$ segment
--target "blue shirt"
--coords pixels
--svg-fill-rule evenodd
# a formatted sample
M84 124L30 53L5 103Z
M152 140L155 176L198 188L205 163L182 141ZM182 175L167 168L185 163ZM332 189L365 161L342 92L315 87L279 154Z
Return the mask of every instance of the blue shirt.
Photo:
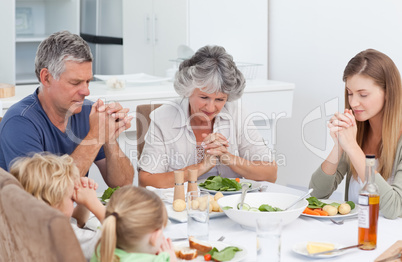
M8 171L13 160L17 157L31 155L38 152L49 152L58 155L71 154L89 132L89 116L93 102L85 99L81 112L73 115L69 117L67 128L65 133L59 130L50 120L40 104L38 97L38 88L33 94L26 97L11 107L6 113L0 124L0 167ZM95 161L105 158L105 154L102 146L97 155Z

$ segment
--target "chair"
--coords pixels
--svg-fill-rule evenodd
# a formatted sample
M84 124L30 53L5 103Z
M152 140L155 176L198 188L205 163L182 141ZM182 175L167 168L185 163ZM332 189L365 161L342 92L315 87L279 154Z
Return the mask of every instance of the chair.
M139 160L145 143L145 136L148 130L150 122L150 118L149 116L151 112L161 106L163 104L146 104L142 105L138 105L136 109L136 119L137 141L137 160Z
M51 207L42 201L35 198L24 190L20 184L12 175L1 169L0 170L0 261L69 261L86 261L78 241L67 217L57 210Z

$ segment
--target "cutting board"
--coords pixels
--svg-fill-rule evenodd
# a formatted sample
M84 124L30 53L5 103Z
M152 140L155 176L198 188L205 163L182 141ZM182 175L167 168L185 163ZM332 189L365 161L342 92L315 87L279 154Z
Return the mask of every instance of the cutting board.
M15 95L15 86L10 84L0 83L0 98L4 98L11 97Z
M400 240L396 242L384 252L378 257L374 260L376 261L374 262L382 260L397 254L401 252L402 250L402 240ZM386 261L389 262L399 262L401 261L400 257L399 259L397 259Z

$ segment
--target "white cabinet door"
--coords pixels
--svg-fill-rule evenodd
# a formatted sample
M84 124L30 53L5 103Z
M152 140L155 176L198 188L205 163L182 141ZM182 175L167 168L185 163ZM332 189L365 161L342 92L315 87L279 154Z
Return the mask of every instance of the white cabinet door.
M177 58L177 47L181 44L185 44L187 39L186 36L186 0L124 0L123 5L123 31L124 73L126 74L143 72L151 75L166 76L166 71L173 64L168 60Z
M154 74L158 76L166 76L166 70L176 64L168 60L175 60L177 57L177 49L179 45L187 44L187 0L154 0L155 20L155 32L154 36L155 38L154 61Z
M144 72L149 74L153 72L153 55L152 30L153 0L123 0L123 63L124 73L127 74Z

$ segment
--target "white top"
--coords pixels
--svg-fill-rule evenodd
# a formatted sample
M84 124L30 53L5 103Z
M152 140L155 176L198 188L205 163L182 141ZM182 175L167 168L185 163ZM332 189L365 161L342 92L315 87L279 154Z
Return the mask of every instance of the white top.
M358 176L358 180L354 179L354 178L352 175L349 186L349 190L348 195L349 201L353 201L354 203L358 203L358 198L360 190L363 186L364 184ZM392 176L387 180L388 184L392 185L393 183L395 173L393 172L392 171L393 176ZM378 159L375 159L375 163L374 168L376 170L379 164Z
M93 230L85 227L83 228L78 227L76 219L71 217L70 219L70 223L79 242L84 255L87 261L91 261L90 260L94 253L96 245L101 236L101 230L99 229Z
M166 104L155 110L150 115L151 121L149 129L145 139L145 145L138 164L138 168L150 173L162 173L174 171L197 163L197 158L196 139L190 124L189 102L187 98L183 98ZM213 128L213 133L221 133L228 139L229 143L228 151L232 154L248 160L259 161L267 161L271 162L271 157L270 152L252 121L245 112L241 108L239 109L236 102L227 102L220 112L215 118L215 122ZM219 164L216 167L218 173L223 177L241 177L226 166ZM206 178L211 175L216 175L216 170L213 169L198 179Z

